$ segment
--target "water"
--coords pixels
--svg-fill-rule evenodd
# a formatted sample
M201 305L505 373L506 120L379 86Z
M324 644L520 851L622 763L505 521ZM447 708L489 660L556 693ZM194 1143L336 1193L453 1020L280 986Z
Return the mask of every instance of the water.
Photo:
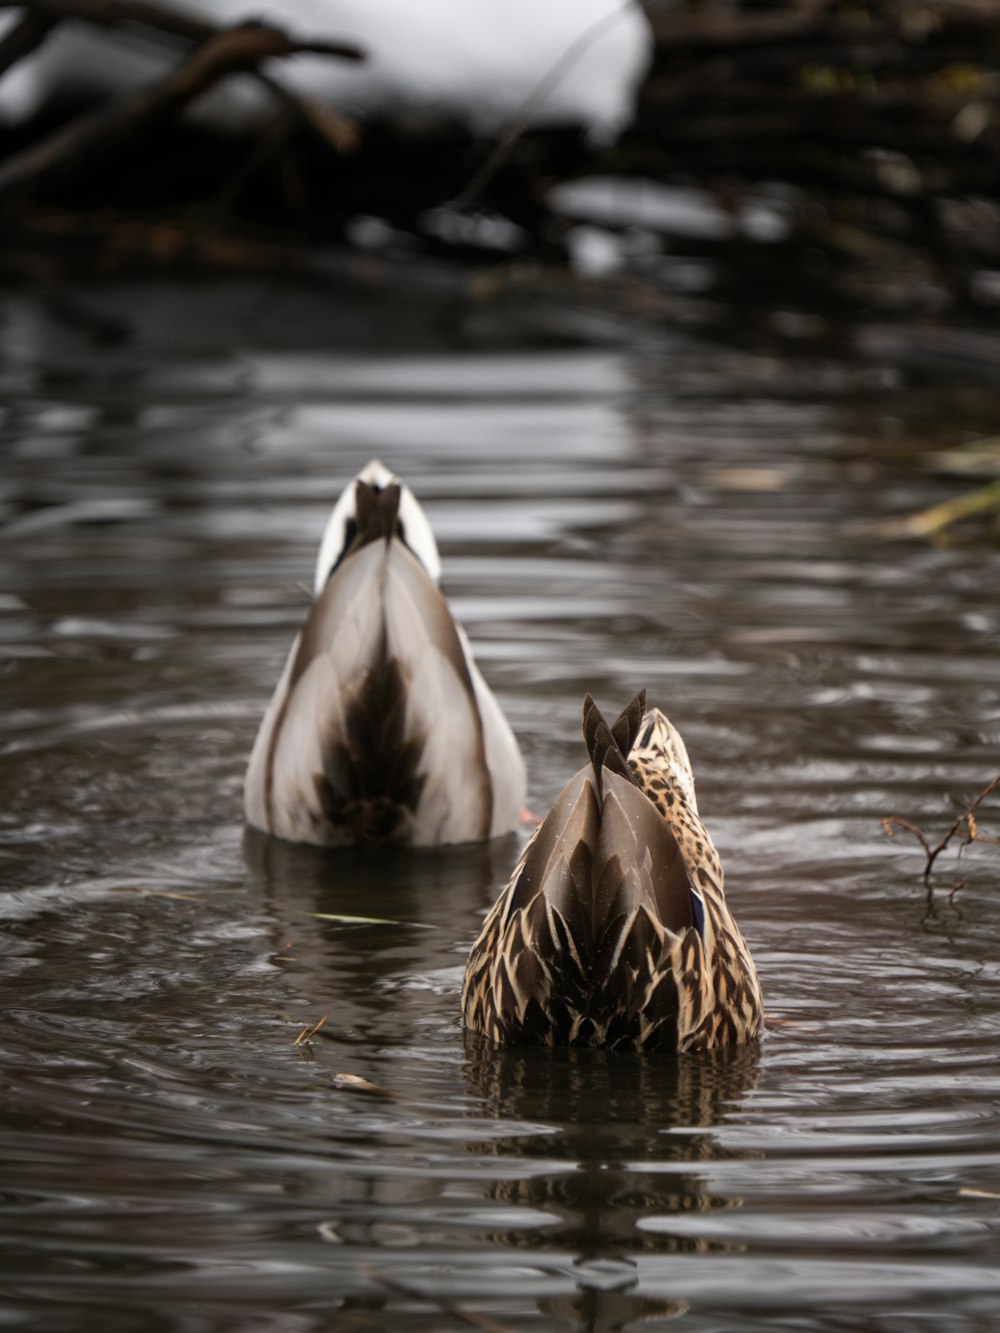
M895 812L940 831L999 768L997 554L887 540L877 522L939 500L954 488L912 459L990 428L996 391L903 387L879 372L793 366L673 341L613 351L332 350L242 316L216 329L217 301L162 328L152 296L137 340L108 345L25 301L9 306L0 337L4 394L0 602L4 728L0 783L2 1124L0 1326L38 1331L595 1329L985 1331L1000 1322L1000 890L995 846L944 857L928 904L915 841L885 839L879 819ZM541 812L582 758L578 714L586 689L612 709L643 685L681 727L694 761L702 809L726 862L731 901L759 964L769 1021L761 1049L679 1060L491 1051L463 1035L456 1018L464 953L517 855L518 839L427 855L328 855L244 834L241 775L257 723L300 618L324 515L343 482L375 454L401 472L424 502L442 546L447 592L526 751L532 805Z

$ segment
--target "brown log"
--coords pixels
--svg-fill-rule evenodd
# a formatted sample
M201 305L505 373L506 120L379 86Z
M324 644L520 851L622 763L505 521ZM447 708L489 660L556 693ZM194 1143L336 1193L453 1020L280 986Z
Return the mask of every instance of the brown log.
M177 113L227 75L253 69L263 60L316 50L319 44L293 42L285 33L262 24L248 23L214 34L163 80L121 101L80 117L47 139L8 160L0 168L0 197L38 184L56 176L79 173L91 163Z

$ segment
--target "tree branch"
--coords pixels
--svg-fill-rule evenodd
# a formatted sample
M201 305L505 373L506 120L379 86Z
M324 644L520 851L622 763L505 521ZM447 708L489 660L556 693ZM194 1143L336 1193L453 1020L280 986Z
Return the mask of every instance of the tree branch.
M229 74L253 70L263 60L303 53L336 53L336 46L326 43L293 41L283 32L259 23L248 23L213 33L181 65L162 80L118 102L82 116L47 139L8 160L0 168L0 198L56 177L77 173L94 161L178 112ZM123 7L118 0L108 0L107 6L116 10ZM94 5L98 0L85 0L87 4Z
M1000 773L994 778L957 817L939 843L932 847L928 838L918 826L902 817L890 816L882 820L882 827L889 838L893 838L893 826L901 827L917 838L924 850L926 858L923 874L923 879L930 889L930 877L937 859L964 825L966 831L963 846L978 841L1000 845L1000 838L991 838L979 833L974 813L984 800L1000 786ZM952 889L952 896L965 883L961 882Z

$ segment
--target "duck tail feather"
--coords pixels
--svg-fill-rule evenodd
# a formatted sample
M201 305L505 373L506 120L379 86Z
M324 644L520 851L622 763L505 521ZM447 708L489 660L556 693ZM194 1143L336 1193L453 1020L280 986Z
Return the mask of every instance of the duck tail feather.
M389 657L396 660L406 684L406 734L422 737L423 750L422 771L429 775L416 816L420 831L413 837L434 843L489 838L493 822L494 796L482 716L460 633L441 592L415 556L401 542L392 541L387 547L381 594Z
M629 702L612 725L610 730L622 754L627 758L634 744L646 711L646 690L642 689Z
M652 803L631 781L627 782L617 774L607 772L601 831L595 861L595 890L594 910L595 932L620 913L628 915L644 906L673 934L683 934L695 924L688 868L674 834Z
M589 692L584 699L582 714L583 734L594 773L599 795L603 798L604 769L608 769L633 783L637 781L631 772L624 752L613 730L608 725ZM629 733L631 711L641 696L636 696L616 722L620 735L627 737Z
M567 783L526 848L511 880L511 908L526 907L542 890L574 928L581 928L589 919L590 882L592 858L598 835L600 819L593 783L587 769L582 769ZM556 861L566 866L566 877L551 878L551 868Z

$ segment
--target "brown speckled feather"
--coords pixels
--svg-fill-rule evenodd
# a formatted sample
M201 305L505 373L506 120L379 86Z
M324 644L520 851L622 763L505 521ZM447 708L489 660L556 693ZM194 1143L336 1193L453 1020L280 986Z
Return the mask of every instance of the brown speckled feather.
M654 1050L699 1049L751 1040L760 1028L760 988L749 951L727 908L718 855L696 811L689 760L678 733L658 710L643 715L644 697L638 695L610 728L588 694L583 707L583 731L591 762L568 783L524 852L509 885L489 915L469 957L463 992L465 1025L501 1044L535 1043Z

